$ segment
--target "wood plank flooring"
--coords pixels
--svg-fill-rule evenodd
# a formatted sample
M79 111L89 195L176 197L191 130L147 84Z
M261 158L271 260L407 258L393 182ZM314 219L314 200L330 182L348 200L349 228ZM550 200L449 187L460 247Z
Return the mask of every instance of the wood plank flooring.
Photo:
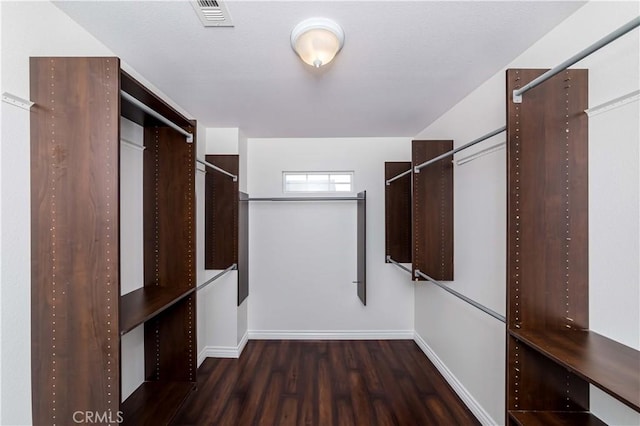
M205 425L228 426L262 425L273 426L302 425L406 426L421 425L478 425L478 422L414 342L409 340L369 341L265 341L251 340L247 345L240 359L206 359L198 370L198 390L191 395L173 421L173 425Z

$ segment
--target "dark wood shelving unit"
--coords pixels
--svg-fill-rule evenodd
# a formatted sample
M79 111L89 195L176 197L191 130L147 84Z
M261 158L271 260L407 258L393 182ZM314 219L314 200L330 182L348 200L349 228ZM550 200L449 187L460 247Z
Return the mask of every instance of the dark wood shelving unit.
M195 384L190 382L171 382L167 383L155 382L144 382L140 387L123 402L121 409L123 413L123 424L129 424L134 426L143 425L164 425L169 424L186 398L195 388Z
M510 335L537 351L573 372L585 380L638 411L640 411L640 378L638 374L640 367L640 352L591 331L568 330L564 331L547 330L543 331L521 330L510 330Z
M30 98L36 103L31 113L32 295L32 416L34 424L73 424L73 412L84 411L107 415L114 420L120 411L129 424L167 424L196 383L195 138L196 122L186 118L122 70L116 57L45 57L30 59ZM120 144L120 122L122 116L144 127L143 182L144 259L144 280L142 288L120 297ZM121 404L121 335L144 323L145 382ZM193 143L188 143L183 135L138 105L136 100L160 114L193 136ZM120 95L122 89L135 100Z
M590 413L589 385L594 385L636 411L640 411L640 352L589 330L588 118L584 111L588 106L588 70L568 69L527 92L519 104L512 101L512 93L547 70L513 69L507 71L507 180L508 184L507 241L507 316L506 397L507 421L509 425L604 425L602 421Z
M510 420L519 426L605 426L607 425L595 416L588 412L571 412L541 411L509 411Z

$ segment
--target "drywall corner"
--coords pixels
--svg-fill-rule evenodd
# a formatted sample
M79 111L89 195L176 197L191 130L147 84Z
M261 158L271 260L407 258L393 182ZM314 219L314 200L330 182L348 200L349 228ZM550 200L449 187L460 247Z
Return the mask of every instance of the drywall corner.
M248 329L248 298L246 298L237 309L237 341L239 345L246 337Z
M239 128L206 128L206 154L239 154Z

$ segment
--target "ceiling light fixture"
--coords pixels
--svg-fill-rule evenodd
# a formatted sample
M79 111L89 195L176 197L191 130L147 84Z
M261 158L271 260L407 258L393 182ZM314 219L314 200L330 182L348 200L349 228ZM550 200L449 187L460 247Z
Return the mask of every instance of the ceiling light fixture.
M324 18L311 18L301 22L292 29L291 36L291 44L293 49L304 62L318 68L330 62L341 49L344 43L344 33L341 27L334 21Z

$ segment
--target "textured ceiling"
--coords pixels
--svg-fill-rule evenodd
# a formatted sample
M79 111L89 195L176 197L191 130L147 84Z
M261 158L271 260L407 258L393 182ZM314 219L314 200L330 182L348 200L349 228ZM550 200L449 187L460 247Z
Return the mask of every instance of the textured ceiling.
M62 1L55 4L207 127L239 127L248 137L338 137L361 136L414 136L582 5L582 2L512 1L489 2L425 1L226 1L235 28L204 28L190 4L185 1ZM315 16L333 18L343 27L346 35L344 48L332 63L318 71L302 63L290 48L290 31L300 20Z

